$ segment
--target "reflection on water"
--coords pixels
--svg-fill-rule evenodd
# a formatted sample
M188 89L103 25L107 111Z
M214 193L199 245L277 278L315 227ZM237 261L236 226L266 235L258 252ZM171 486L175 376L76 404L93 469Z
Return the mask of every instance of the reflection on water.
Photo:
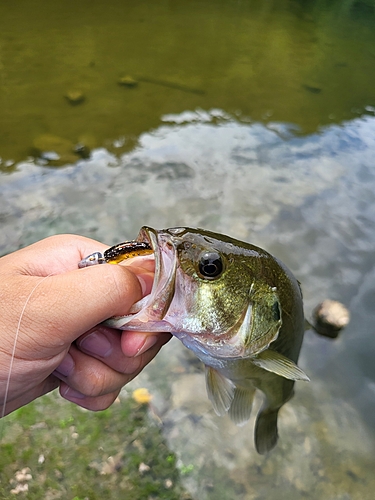
M7 252L49 234L74 231L111 243L135 237L143 223L158 227L190 224L224 232L264 247L285 261L302 283L307 313L325 296L341 300L351 308L352 323L336 342L307 333L299 364L313 380L310 384L297 383L296 397L280 411L280 441L274 452L267 458L257 456L253 443L253 422L242 428L235 427L228 419L216 417L205 394L204 375L186 360L186 353L177 341L170 344L134 384L147 387L155 396L155 408L164 423L164 432L171 448L179 455L182 468L190 467L185 484L196 498L246 498L273 499L325 498L366 499L375 486L373 477L375 442L375 374L372 354L375 348L373 325L374 223L375 174L373 167L375 148L375 119L368 117L324 129L320 133L296 138L287 127L277 124L239 124L217 109L210 113L187 113L163 117L167 121L159 129L141 136L138 148L117 158L103 149L96 150L91 158L61 170L53 170L27 163L20 164L17 172L2 178L0 252Z
M338 1L320 0L307 2L291 0L271 1L174 1L142 2L120 1L105 5L101 2L67 0L57 5L39 0L0 3L0 152L5 168L9 159L20 160L37 153L43 136L48 133L62 138L72 145L82 143L91 148L111 144L114 139L125 138L123 149L129 150L142 132L157 127L161 116L168 113L180 113L187 109L223 109L243 120L279 121L297 124L303 132L313 132L321 125L339 122L373 110L375 103L375 47L374 10L372 1ZM139 80L138 87L118 86L119 79L125 75ZM74 105L65 96L76 91L83 93L84 102ZM202 94L185 90L201 89Z
M252 242L283 259L302 283L307 313L326 296L344 302L351 309L352 323L336 342L307 333L299 365L311 376L311 384L297 384L295 397L280 413L280 442L270 457L258 457L253 446L252 423L240 429L214 415L205 393L203 375L177 341L168 345L133 386L147 386L155 396L155 410L160 415L169 444L179 457L185 483L196 499L316 499L365 500L373 497L375 459L374 282L375 208L375 52L374 5L372 0L317 1L201 1L119 2L67 1L60 4L29 0L0 5L0 168L9 173L0 174L0 255L54 233L73 232L97 238L110 244L135 237L144 223L159 228L181 225L200 226ZM81 91L84 100L74 105L64 96ZM124 75L137 80L136 86L117 84ZM62 169L48 168L47 163L70 164ZM32 153L38 160L27 159Z

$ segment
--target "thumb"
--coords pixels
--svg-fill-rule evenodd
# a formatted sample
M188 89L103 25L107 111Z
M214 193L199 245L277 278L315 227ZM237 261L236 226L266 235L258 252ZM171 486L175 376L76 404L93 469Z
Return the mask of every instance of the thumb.
M134 303L142 298L142 287L140 281L144 283L153 279L153 275L145 270L145 274L138 279L135 273L128 268L118 265L100 265L48 277L43 281L35 292L35 296L31 301L25 312L28 319L27 323L36 337L46 346L68 345L88 330L112 316L126 314Z

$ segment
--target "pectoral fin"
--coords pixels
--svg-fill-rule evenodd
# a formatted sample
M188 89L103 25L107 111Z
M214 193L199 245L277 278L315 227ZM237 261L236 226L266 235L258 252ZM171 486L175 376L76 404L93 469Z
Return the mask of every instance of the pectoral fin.
M235 386L231 381L222 375L215 369L206 366L206 384L208 396L217 415L221 416L225 414L230 407L234 397Z
M252 362L257 366L263 369L276 374L282 377L292 380L299 380L310 381L309 377L291 360L287 358L279 353L275 351L268 349L258 354L256 357L252 358Z
M236 387L234 393L234 397L228 413L230 418L235 424L240 426L245 424L250 418L255 389L248 389Z

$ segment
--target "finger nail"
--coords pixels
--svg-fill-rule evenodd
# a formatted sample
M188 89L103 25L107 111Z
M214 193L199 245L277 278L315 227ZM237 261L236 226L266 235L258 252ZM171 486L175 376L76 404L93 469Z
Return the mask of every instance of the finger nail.
M137 277L142 289L142 295L143 297L151 293L152 288L153 284L154 278L152 274L143 274L141 275L137 275Z
M62 393L62 396L67 399L84 399L86 396L78 391L69 387Z
M69 376L73 370L74 368L74 361L72 357L68 352L65 357L58 367L54 371L65 377Z
M83 340L79 342L79 348L89 354L102 357L107 357L112 351L112 346L108 339L105 335L98 331L94 331L83 339Z
M143 344L137 351L135 355L136 356L138 356L142 354L153 346L155 345L158 340L158 337L156 336L148 336L145 340Z

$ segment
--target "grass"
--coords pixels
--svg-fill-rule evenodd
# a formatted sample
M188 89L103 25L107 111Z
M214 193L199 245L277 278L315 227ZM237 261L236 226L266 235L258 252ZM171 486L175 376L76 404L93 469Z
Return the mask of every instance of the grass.
M154 499L177 500L191 500L190 495L181 487L180 472L176 466L176 457L167 447L158 423L150 417L147 404L139 404L126 395L109 409L96 413L89 412L63 400L53 393L18 410L3 420L0 444L0 499L18 498L54 500L61 498L65 500L118 500L150 500Z

